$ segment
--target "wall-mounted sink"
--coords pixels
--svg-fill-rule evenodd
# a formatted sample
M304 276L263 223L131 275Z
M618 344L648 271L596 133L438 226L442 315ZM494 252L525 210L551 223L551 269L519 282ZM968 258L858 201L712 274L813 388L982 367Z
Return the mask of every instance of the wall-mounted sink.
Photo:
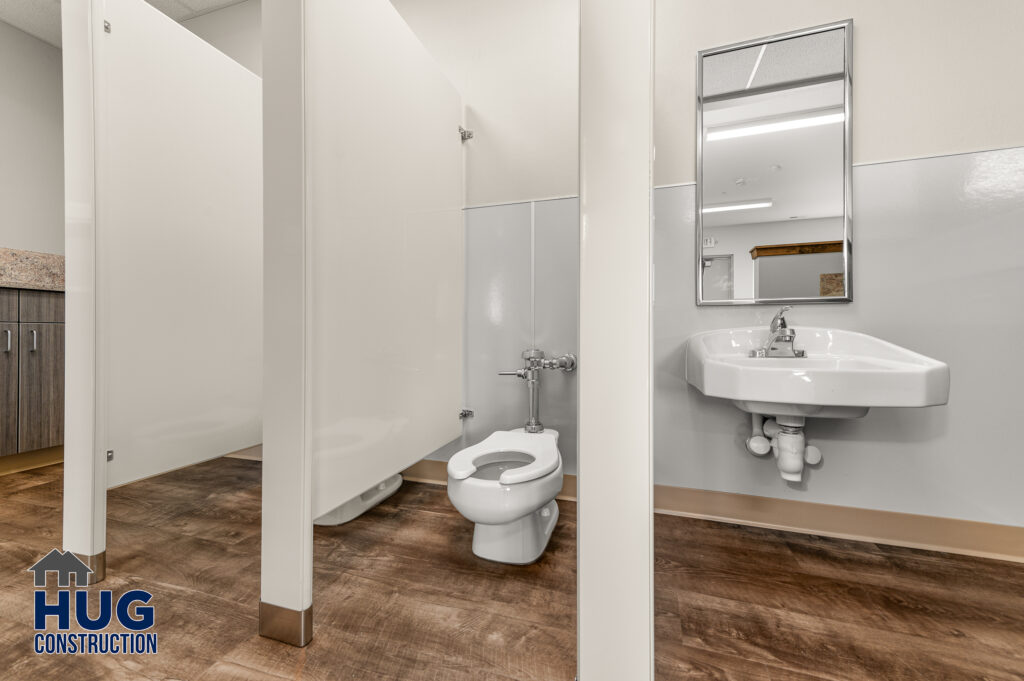
M946 404L949 392L949 367L944 363L866 334L829 328L791 327L795 335L792 345L805 353L803 357L751 357L769 340L768 328L746 327L697 333L688 339L685 348L686 380L707 396L730 400L740 409L755 415L747 449L758 456L774 451L784 478L799 481L804 463L820 461L820 452L804 444L803 433L804 418L856 418L864 416L871 407L922 407ZM762 416L770 419L762 430Z
M749 327L711 331L697 334L688 339L685 352L687 381L706 395L731 400L742 410L762 414L836 418L853 418L865 415L870 407L921 407L946 404L949 392L949 369L946 364L866 334L828 328L792 327L796 334L795 346L805 351L806 356L795 358L749 357L750 351L762 347L768 337L768 329Z

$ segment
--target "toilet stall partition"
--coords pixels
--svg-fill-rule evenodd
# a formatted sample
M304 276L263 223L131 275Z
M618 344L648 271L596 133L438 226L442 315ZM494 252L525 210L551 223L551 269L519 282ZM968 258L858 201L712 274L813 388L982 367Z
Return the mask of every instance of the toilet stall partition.
M265 224L265 297L264 374L267 384L264 423L260 631L264 635L301 646L311 641L313 521L461 435L464 294L462 98L388 0L264 0Z
M65 547L90 556L103 551L104 489L257 445L261 442L262 216L261 79L142 0L92 0L63 4L67 226L67 407Z
M309 424L313 454L312 511L314 519L415 463L461 434L464 305L463 156L461 96L388 0L307 3L305 37L305 147L307 199L307 300Z

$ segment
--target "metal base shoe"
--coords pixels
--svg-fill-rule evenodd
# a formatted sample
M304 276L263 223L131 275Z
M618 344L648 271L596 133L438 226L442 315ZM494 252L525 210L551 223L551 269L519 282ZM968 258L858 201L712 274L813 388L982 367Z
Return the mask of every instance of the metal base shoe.
M87 584L92 585L104 580L106 575L106 552L105 551L94 555L88 555L74 554L93 571L88 575Z
M312 638L312 606L301 611L293 610L261 601L259 609L259 634L264 637L283 642L298 647L303 647L309 644Z

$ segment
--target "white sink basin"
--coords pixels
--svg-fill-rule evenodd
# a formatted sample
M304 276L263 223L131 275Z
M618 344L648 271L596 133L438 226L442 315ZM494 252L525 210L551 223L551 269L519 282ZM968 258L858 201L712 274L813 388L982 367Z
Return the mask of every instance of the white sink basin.
M750 351L763 345L768 336L767 328L749 327L711 331L693 335L687 341L685 351L687 381L706 395L730 400L743 411L765 415L837 418L857 418L865 415L870 407L922 407L946 404L949 392L949 369L946 364L869 335L836 329L809 327L791 327L797 332L793 346L806 352L804 358L750 358Z

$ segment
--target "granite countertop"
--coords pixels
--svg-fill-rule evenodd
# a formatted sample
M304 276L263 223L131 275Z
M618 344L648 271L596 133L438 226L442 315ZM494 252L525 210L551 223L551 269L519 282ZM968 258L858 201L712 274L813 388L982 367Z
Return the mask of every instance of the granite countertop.
M43 253L0 247L0 288L10 288L61 291L65 291L65 259L63 255Z

